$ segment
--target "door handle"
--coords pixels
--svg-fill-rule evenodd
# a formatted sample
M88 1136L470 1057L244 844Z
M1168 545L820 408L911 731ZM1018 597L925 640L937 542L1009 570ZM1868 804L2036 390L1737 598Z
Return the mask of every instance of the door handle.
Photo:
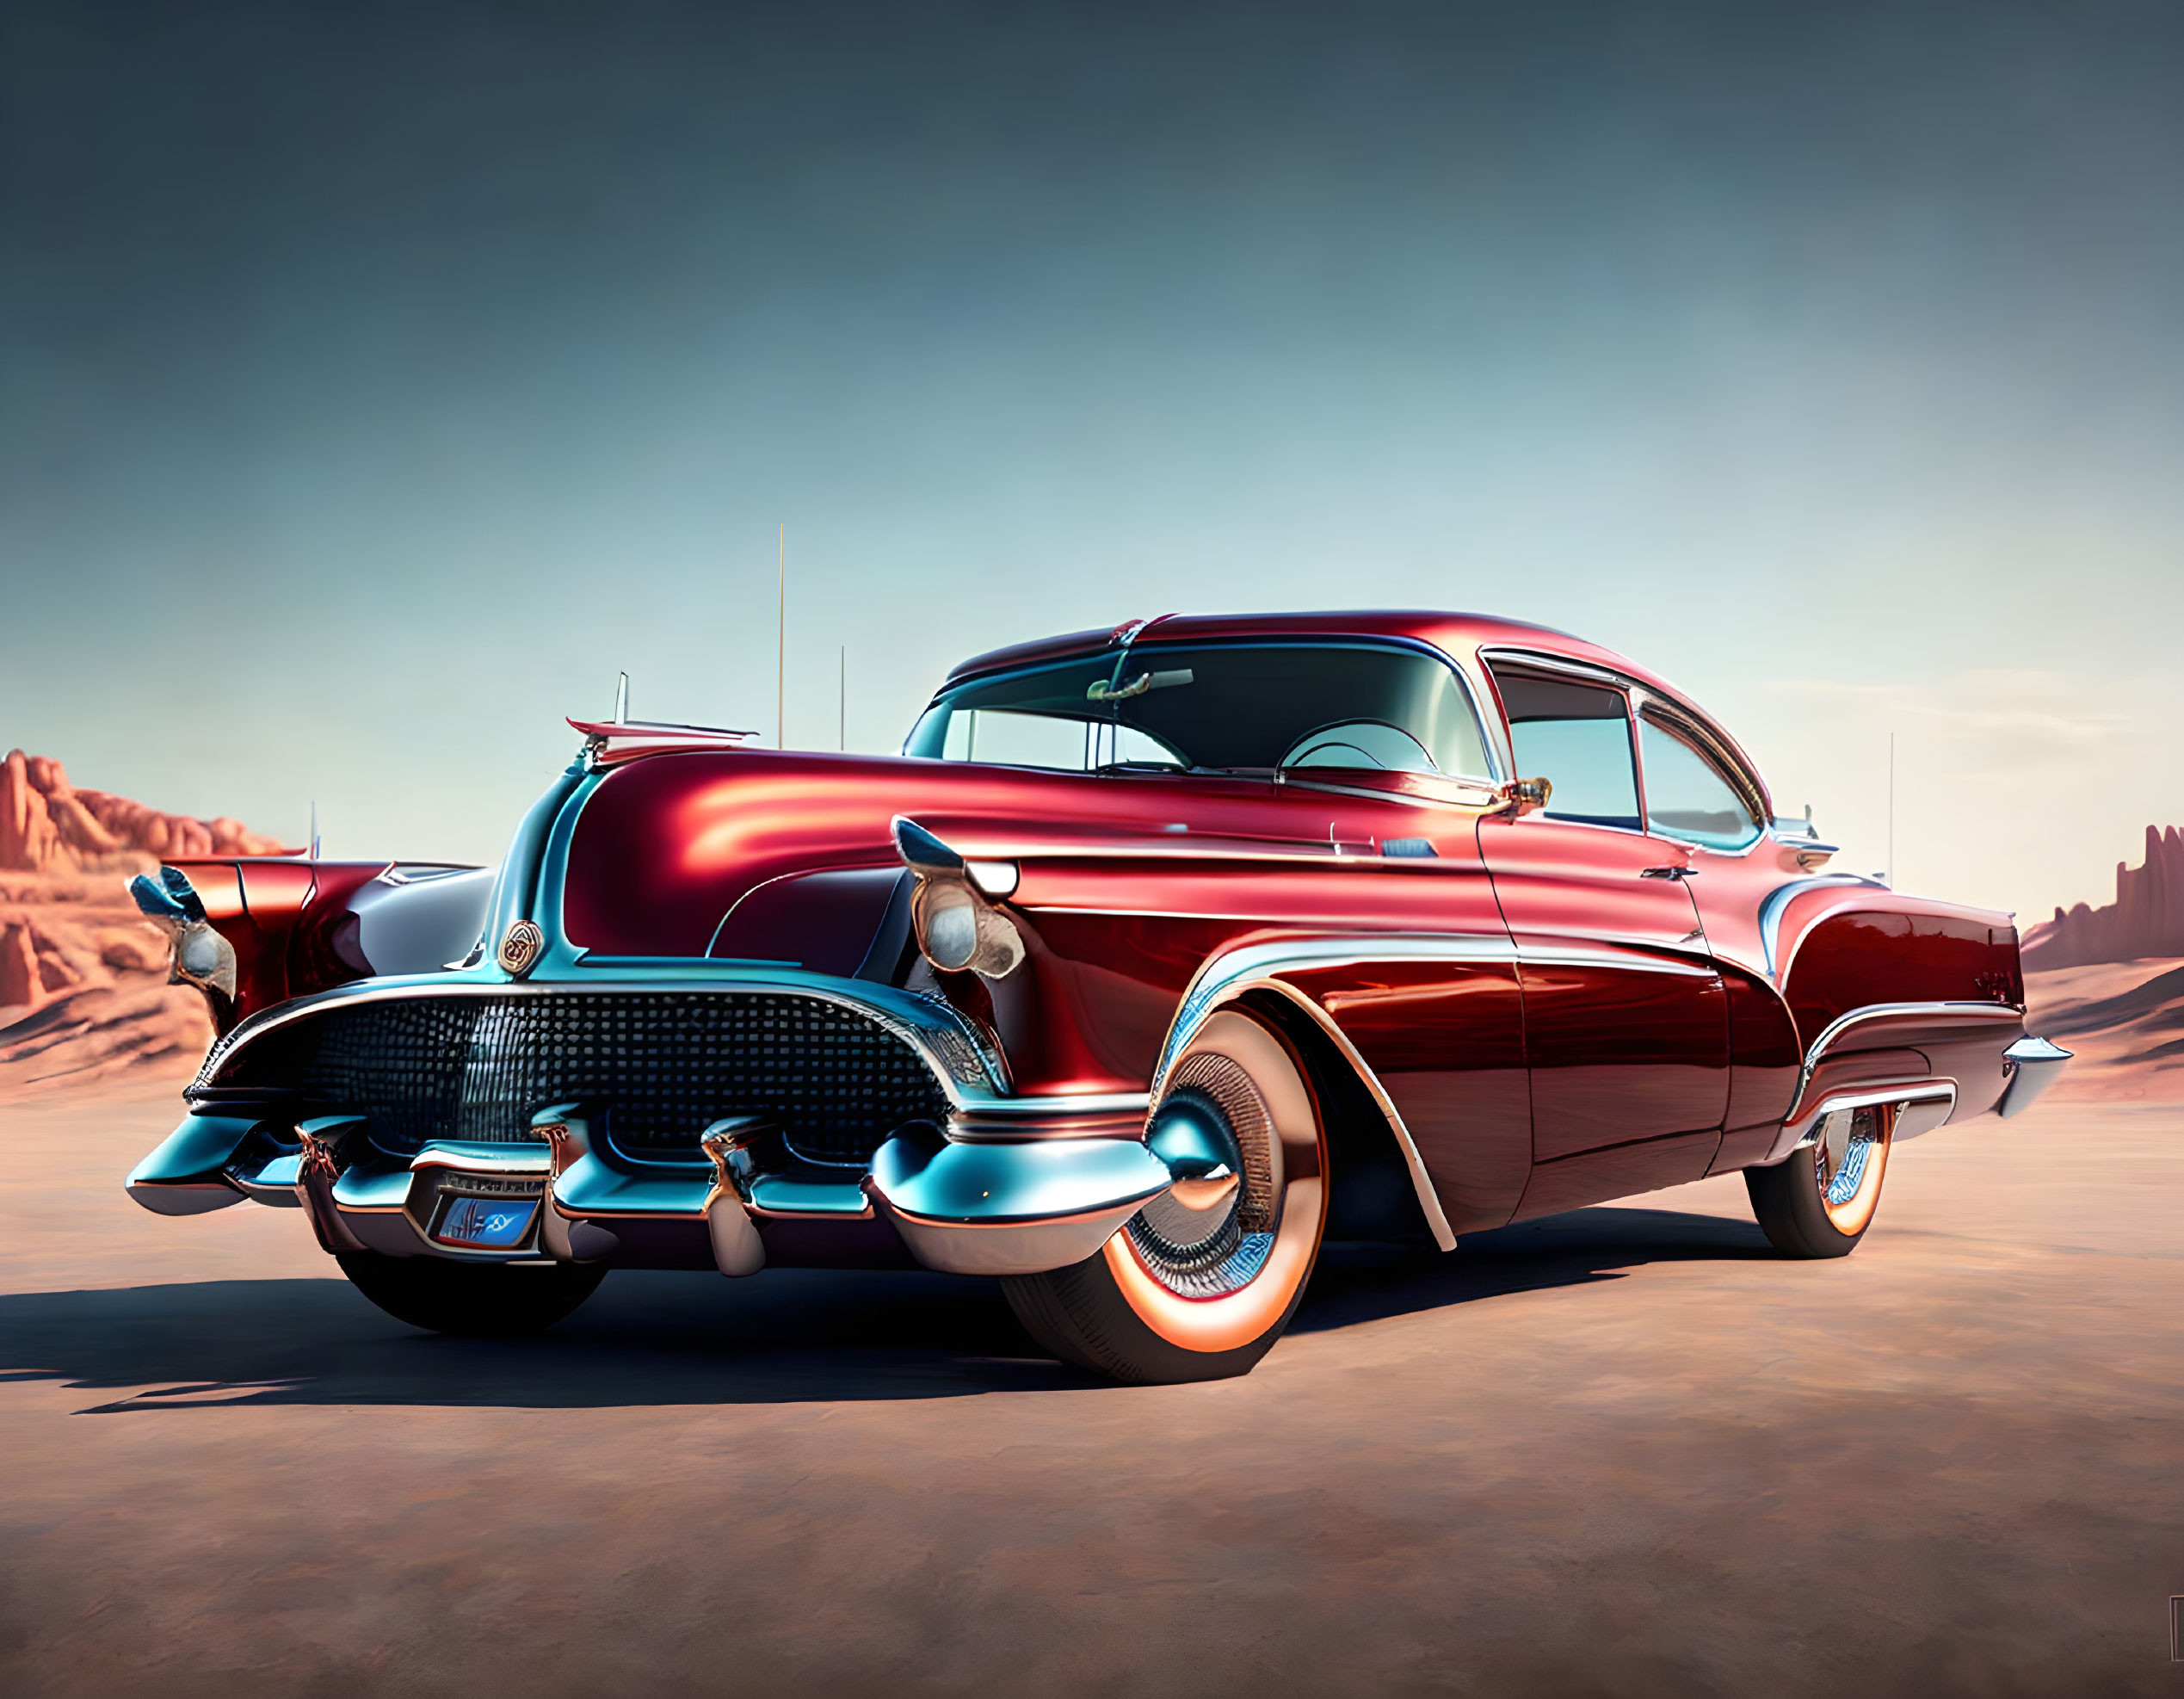
M1643 868L1639 876L1643 878L1676 880L1680 881L1695 876L1696 870L1685 866L1661 866Z

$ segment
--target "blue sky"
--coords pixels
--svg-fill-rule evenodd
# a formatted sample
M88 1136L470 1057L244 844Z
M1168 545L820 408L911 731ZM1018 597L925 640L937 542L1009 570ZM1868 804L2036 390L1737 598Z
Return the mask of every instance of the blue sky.
M1172 609L1432 604L1541 619L1623 649L1683 683L1749 743L1786 808L1809 802L1860 868L1885 861L1887 734L1898 736L1897 866L1903 883L2021 910L2101 894L2147 819L2184 820L2175 634L2184 607L2184 234L2173 187L2184 175L2184 22L2162 7L1478 7L376 9L8 7L0 51L0 741L61 757L80 782L299 834L316 799L330 851L490 858L571 744L561 714L604 711L626 667L640 714L772 726L776 526L789 536L789 741L832 746L838 650L848 646L850 745L891 749L951 661L998 642Z

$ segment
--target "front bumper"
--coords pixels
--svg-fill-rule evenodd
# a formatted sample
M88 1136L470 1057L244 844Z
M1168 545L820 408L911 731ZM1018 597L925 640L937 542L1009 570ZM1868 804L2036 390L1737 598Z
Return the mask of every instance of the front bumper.
M1038 1273L1083 1261L1176 1177L1140 1137L1144 1101L1078 1099L989 1104L959 1129L914 1122L885 1140L864 1174L768 1171L747 1160L731 1132L717 1137L714 1169L634 1173L595 1146L581 1104L552 1105L539 1116L538 1139L515 1144L432 1140L404 1162L364 1142L361 1120L329 1115L296 1126L243 1114L193 1114L127 1177L129 1195L155 1214L194 1214L248 1201L304 1209L325 1248L478 1261L547 1258L639 1266L714 1266L728 1275L749 1274L785 1255L801 1264L867 1263L876 1240L898 1243L905 1260L942 1272L996 1276ZM448 1223L466 1201L525 1212L527 1224L506 1242L480 1243L459 1237Z

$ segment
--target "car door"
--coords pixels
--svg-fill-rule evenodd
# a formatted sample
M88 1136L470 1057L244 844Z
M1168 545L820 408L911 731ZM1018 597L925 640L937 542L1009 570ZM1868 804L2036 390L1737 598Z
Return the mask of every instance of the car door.
M1528 813L1485 816L1478 829L1481 853L1518 953L1532 1096L1535 1176L1518 1214L1525 1215L1700 1177L1712 1158L1728 1099L1729 1041L1726 996L1687 883L1693 864L1689 846L1645 829L1628 691L1613 681L1498 664L1492 672L1508 718L1518 772L1551 782L1546 805Z
M1730 1099L1718 1168L1729 1168L1771 1146L1774 1132L1795 1095L1803 1053L1792 1014L1774 984L1760 917L1770 895L1803 874L1795 856L1768 836L1763 790L1700 721L1658 699L1639 704L1638 723L1647 830L1690 846L1693 868L1687 883L1730 999L1732 1066Z

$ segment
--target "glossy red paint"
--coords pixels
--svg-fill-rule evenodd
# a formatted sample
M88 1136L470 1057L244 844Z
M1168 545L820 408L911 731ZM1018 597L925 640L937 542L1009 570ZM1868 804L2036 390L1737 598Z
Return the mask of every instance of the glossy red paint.
M1785 985L1786 997L1804 1041L1812 1043L1830 1023L1866 1004L1959 1001L2022 1006L2023 994L2015 933L2006 917L1879 892L1869 894L1854 908L1839 899L1824 917L1801 926Z
M1286 939L1415 934L1502 942L1511 959L1457 968L1379 960L1288 977L1342 1031L1402 1116L1451 1220L1477 1226L1636 1174L1700 1172L1724 1150L1722 1129L1756 1149L1781 1124L1811 1041L1835 1015L1861 1004L2016 993L2014 942L1988 917L1861 886L1821 887L1783 911L1771 956L1761 917L1774 893L1811 877L1797 847L1768 836L1731 853L1658 836L1516 815L1476 783L1394 774L1345 775L1338 785L1147 773L1096 776L964 763L716 748L629 757L609 771L577 820L562 900L571 941L602 956L697 955L796 962L820 972L887 977L901 964L992 1029L1020 1091L1093 1094L1144 1089L1193 977L1226 951ZM1702 724L1764 807L1766 789L1736 744L1669 683L1598 646L1520 622L1432 613L1163 618L1123 631L1148 659L1164 644L1320 637L1394 639L1441 648L1471 683L1497 763L1509 771L1512 744L1483 655L1573 662ZM890 819L908 815L967 856L1015 862L1021 882L1007 904L1027 942L1024 967L996 982L926 970L902 936ZM1101 628L992 652L958 666L952 681L1113 649L1119 633ZM1849 1051L1910 1053L1878 1032L1829 1062L1829 1078L1864 1072ZM1393 837L1428 839L1434 857L1397 862L1377 852ZM1531 1186L1533 1166L1552 1164L1557 1177ZM1612 1163L1571 1159L1627 1146Z
M1425 961L1293 973L1283 977L1327 1011L1393 1101L1427 1169L1451 1230L1459 1233L1499 1226L1511 1219L1532 1168L1531 1084L1525 1063L1524 998L1514 963Z
M1650 835L1530 817L1483 819L1478 837L1497 898L1522 961L1527 1053L1533 1075L1533 1158L1543 1162L1615 1145L1721 1127L1729 1097L1729 1009L1721 978L1708 955L1692 899L1678 877L1690 859L1684 845Z
M974 658L952 680L1132 646L1150 660L1163 645L1299 639L1389 639L1439 649L1468 682L1501 782L1519 776L1490 659L1573 666L1640 701L1651 697L1703 727L1763 817L1749 847L1722 851L1669 837L1526 814L1483 778L1321 770L1274 778L1152 772L1077 774L963 763L707 746L647 748L620 729L588 723L599 778L576 820L557 903L562 933L590 958L731 958L934 991L989 1030L1019 1095L1106 1097L1148 1091L1193 985L1238 961L1264 961L1260 986L1309 1004L1417 1153L1441 1215L1460 1233L1763 1160L1798 1097L1808 1106L1830 1091L1941 1077L1959 1081L1963 1114L1991 1106L2002 1086L2001 1051L2022 1025L1923 1016L1858 1027L1819 1056L1814 1042L1843 1015L1879 1004L1977 1002L2012 1013L2022 1007L2015 935L2004 917L1886 892L1868 881L1816 882L1808 850L1772 835L1767 788L1738 746L1673 685L1600 646L1538 627L1459 614L1399 613L1179 617L1053 638ZM186 863L238 955L244 1011L338 983L366 968L342 928L350 899L385 863ZM1024 961L1004 978L934 971L909 937L907 875L890 832L904 815L968 858L1014 863L1017 882L999 905L1022 935ZM762 1231L783 1259L820 1229L770 1221ZM707 1254L686 1223L686 1260Z
M1527 1220L1700 1179L1706 1174L1718 1144L1718 1134L1694 1133L1655 1139L1542 1163L1536 1167L1515 1218Z
M387 862L335 862L281 858L242 857L172 862L189 879L211 921L237 951L237 993L232 1001L207 994L217 1032L224 1033L247 1016L293 998L366 977L370 967L344 938L353 939L355 928L348 907L349 899L392 865Z

